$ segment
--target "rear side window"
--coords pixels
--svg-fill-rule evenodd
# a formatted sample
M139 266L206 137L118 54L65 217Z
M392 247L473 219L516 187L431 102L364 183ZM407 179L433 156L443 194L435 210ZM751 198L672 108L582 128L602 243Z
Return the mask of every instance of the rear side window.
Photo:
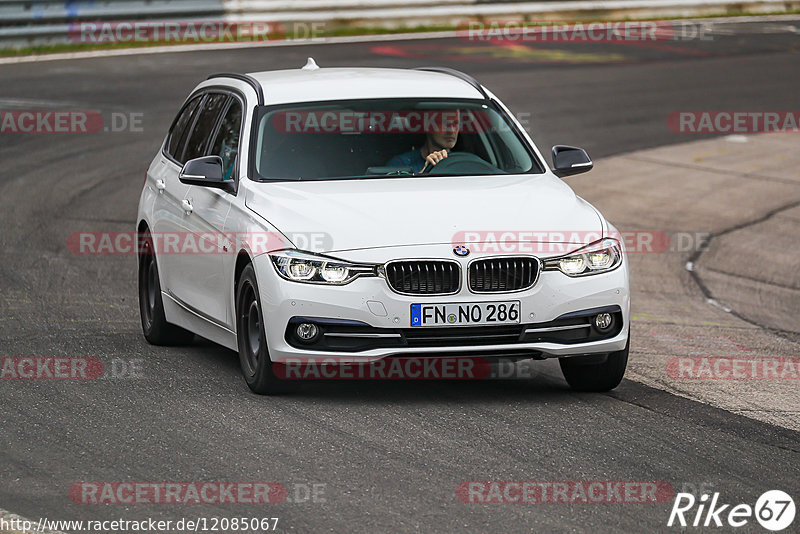
M202 103L199 114L189 137L184 153L182 162L201 157L206 154L206 149L220 113L230 96L220 93L210 93Z
M167 153L176 160L181 161L182 150L188 131L188 126L190 126L196 110L203 96L198 96L189 102L183 109L178 116L170 133L167 145Z

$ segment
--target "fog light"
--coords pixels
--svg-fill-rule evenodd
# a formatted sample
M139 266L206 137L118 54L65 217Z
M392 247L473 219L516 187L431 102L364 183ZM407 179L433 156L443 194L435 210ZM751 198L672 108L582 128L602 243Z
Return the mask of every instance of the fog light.
M307 342L312 340L316 337L318 333L318 329L315 324L307 323L300 323L296 329L296 333L297 337L303 341Z
M595 325L599 330L604 331L610 328L612 324L612 318L611 314L607 313L600 313L595 318Z

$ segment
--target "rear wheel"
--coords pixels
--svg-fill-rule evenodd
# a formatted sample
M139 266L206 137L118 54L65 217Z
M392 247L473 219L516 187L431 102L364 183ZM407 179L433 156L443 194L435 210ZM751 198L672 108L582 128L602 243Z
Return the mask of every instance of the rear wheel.
M236 293L237 338L240 363L245 380L249 388L257 394L277 394L290 392L294 389L292 381L283 380L275 375L275 367L270 357L266 341L264 318L259 296L258 288L253 267L250 263L244 269L241 274Z
M608 354L604 361L597 363L597 357L573 357L563 358L559 360L562 372L567 382L573 390L589 392L604 392L616 388L623 378L627 364L630 341L630 334L625 349Z
M161 293L158 269L152 239L149 233L144 233L140 239L138 279L140 313L143 332L145 339L150 343L156 345L183 345L191 343L194 337L193 333L166 321Z

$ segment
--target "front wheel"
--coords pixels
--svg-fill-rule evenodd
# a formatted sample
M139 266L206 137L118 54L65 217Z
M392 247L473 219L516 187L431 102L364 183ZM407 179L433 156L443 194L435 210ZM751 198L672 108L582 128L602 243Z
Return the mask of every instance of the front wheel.
M603 392L611 390L618 386L624 375L627 364L630 341L630 333L624 350L609 353L603 363L594 363L591 358L579 357L560 358L559 362L566 381L573 390L588 392Z
M291 381L283 380L275 375L275 369L270 357L266 341L264 318L259 296L258 288L252 263L245 267L240 277L236 293L237 341L241 368L248 387L257 394L277 394L290 392L294 389Z

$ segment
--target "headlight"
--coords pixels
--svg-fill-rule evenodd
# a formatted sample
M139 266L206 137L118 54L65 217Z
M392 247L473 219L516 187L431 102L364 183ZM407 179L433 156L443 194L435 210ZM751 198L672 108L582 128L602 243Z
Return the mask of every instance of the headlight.
M337 259L295 250L285 250L271 253L270 257L279 275L288 280L302 282L337 285L347 284L358 276L375 276L377 273L375 265L363 264L357 264Z
M583 276L605 272L615 269L622 262L622 250L618 240L607 238L591 244L568 255L558 258L550 259L545 262L545 270L558 270L571 277Z

